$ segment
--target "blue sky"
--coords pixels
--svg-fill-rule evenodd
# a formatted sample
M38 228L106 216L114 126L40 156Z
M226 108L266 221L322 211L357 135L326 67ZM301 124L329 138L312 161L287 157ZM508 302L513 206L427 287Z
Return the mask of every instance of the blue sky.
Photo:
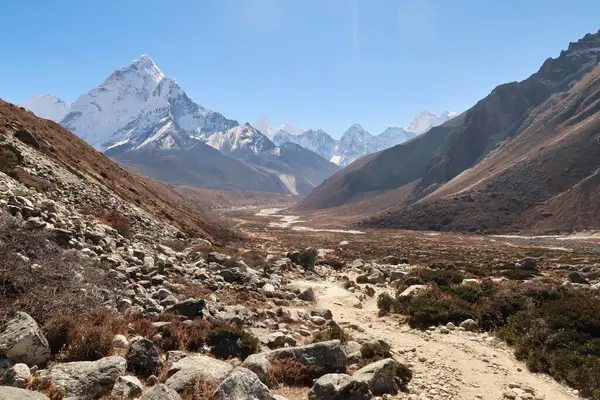
M0 98L18 103L37 93L51 93L71 101L100 83L114 70L144 53L149 54L165 74L175 78L192 99L239 122L253 121L264 114L275 124L286 122L301 128L321 128L338 138L351 124L360 123L374 134L390 126L406 126L415 114L424 109L439 113L446 109L461 111L467 109L501 83L523 79L535 72L546 58L557 56L568 43L600 28L600 3L596 0L416 0L197 0L193 1L123 0L82 1L78 0L20 0L1 2L0 14L9 17L2 20L3 56L0 65Z

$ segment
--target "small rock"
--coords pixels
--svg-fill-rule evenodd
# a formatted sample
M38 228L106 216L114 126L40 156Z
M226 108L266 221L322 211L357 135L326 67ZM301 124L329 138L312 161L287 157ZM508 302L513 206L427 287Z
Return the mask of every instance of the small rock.
M5 385L13 386L22 388L26 386L31 376L30 368L25 364L19 362L9 369L2 377L2 384Z

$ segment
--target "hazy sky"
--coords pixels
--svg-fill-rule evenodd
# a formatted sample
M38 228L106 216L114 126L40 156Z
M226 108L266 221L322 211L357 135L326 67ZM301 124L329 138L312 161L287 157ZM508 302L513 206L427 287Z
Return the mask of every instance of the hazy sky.
M600 2L596 0L307 0L131 0L73 1L20 0L1 2L3 55L0 64L0 98L18 103L37 93L52 93L70 102L100 83L116 68L126 65L143 53L149 54L166 75L175 78L193 100L240 122L252 122L264 114L276 125L285 122L301 128L322 128L337 138L352 124L359 123L374 134L390 126L406 126L414 115L425 108L439 114L445 109L463 112L501 83L523 79L535 72L546 58L558 56L561 50L587 33L600 30Z

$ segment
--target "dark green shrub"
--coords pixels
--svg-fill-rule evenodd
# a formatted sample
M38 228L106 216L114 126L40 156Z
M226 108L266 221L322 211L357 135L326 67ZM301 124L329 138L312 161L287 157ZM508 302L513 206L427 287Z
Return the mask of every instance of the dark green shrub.
M454 270L436 270L425 268L419 268L414 270L408 275L407 279L414 277L418 277L424 283L434 283L440 287L444 286L448 286L452 284L460 284L465 277L461 272Z
M360 350L362 358L358 365L359 369L371 363L387 358L391 358L391 348L389 344L382 340L376 341L363 343Z
M395 301L393 297L388 293L387 292L383 292L378 296L377 303L378 309L387 313L391 312L392 310L393 305Z
M397 362L397 366L396 375L399 379L401 381L401 385L400 385L402 390L406 390L406 385L411 381L413 376L412 371L409 367L404 364L398 363Z
M589 292L577 291L562 292L562 298L549 300L537 307L533 307L522 310L511 316L506 327L499 331L499 336L515 347L515 353L518 359L525 361L532 371L548 373L557 379L577 388L583 395L600 400L600 299Z
M242 359L242 360L260 350L260 342L255 336L239 328L232 326L220 326L209 332L206 339L206 343L211 347L211 353L221 359L227 359L235 357Z

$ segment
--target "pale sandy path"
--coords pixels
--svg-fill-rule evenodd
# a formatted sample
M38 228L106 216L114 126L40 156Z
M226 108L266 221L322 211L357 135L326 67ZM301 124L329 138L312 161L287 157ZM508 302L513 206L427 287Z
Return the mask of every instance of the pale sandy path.
M299 286L312 286L318 298L317 308L327 308L332 311L336 322L357 324L364 329L366 335L388 341L399 359L412 365L415 376L411 385L418 388L431 395L421 398L444 399L476 399L495 400L503 398L503 393L511 382L534 388L536 395L544 395L546 400L578 399L567 387L557 383L548 376L529 372L524 364L516 360L510 349L506 349L503 343L467 332L455 331L447 335L435 332L430 335L411 329L395 320L393 316L381 318L377 317L376 298L364 299L362 310L350 306L357 301L355 295L344 289L338 282L328 281L299 281L293 283ZM361 333L352 333L359 337Z

